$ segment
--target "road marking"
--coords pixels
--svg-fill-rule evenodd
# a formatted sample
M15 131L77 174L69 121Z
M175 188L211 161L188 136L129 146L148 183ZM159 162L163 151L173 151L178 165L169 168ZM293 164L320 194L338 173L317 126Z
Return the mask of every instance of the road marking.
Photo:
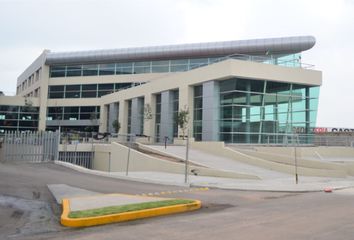
M210 189L206 187L201 187L203 188L194 188L178 190L169 191L155 192L146 193L138 194L135 195L139 196L153 196L166 195L178 193L196 192L201 191L207 191Z

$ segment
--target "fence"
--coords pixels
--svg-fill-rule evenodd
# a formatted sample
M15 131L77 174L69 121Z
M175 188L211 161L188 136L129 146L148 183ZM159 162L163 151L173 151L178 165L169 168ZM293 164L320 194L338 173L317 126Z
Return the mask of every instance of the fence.
M58 159L60 161L66 162L81 166L90 169L94 168L93 164L94 164L95 153L102 154L102 152L97 151L94 147L100 144L110 144L112 141L121 143L129 148L135 147L134 143L136 139L134 134L100 134L92 132L62 132L60 137L61 149L59 152ZM86 144L86 146L83 150L82 145ZM110 154L105 152L104 152L104 154Z
M345 136L341 135L332 135L310 134L284 134L280 133L276 134L270 134L264 133L260 135L256 134L251 135L249 144L260 145L270 145L287 146L291 145L316 146L337 146L350 147L354 147L354 136L349 135Z
M54 160L58 158L58 148L59 132L24 132L14 131L12 132L5 132L5 135L3 137L3 153L5 161L13 161L36 162L43 162L50 161Z
M72 152L64 151L60 151L59 154L58 160L60 161L67 162L84 167L90 169L92 169L93 159L94 154L92 151L88 152L80 152L76 151Z

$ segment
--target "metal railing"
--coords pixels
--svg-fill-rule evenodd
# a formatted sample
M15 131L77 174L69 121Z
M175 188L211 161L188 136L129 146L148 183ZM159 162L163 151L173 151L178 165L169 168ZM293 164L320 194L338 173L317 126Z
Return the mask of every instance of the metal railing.
M298 134L294 133L294 134L288 133L290 134L284 133L264 133L260 134L254 133L256 134L249 134L249 141L241 143L233 143L229 142L229 144L233 144L260 145L267 145L286 146L290 146L295 144L305 146L337 146L350 147L354 147L354 136L349 136L351 135L345 136L341 135L333 136L329 135L313 134ZM241 135L245 135L244 133Z

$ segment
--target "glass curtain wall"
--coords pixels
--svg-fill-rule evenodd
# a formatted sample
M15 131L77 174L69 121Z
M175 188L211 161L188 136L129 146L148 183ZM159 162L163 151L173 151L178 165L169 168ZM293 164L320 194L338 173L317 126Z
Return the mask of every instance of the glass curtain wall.
M231 143L283 143L286 134L299 133L310 134L310 128L315 126L319 92L319 87L279 82L243 79L232 79L220 82L220 140Z
M233 54L235 55L204 58L182 59L174 59L150 61L123 62L119 63L97 64L70 65L54 66L50 67L50 78L65 77L96 76L109 75L135 74L152 73L175 72L187 71L231 58L239 60L248 61L262 62L262 63L279 65L289 67L301 67L301 53L295 53L297 54L279 55L273 54L257 56L253 55Z
M139 114L138 118L140 127L139 126L140 132L139 134L142 135L144 134L144 109L145 101L144 97L138 98L140 99L138 100L142 102L141 103L139 106L139 110L138 108Z
M128 134L131 134L132 117L132 100L129 100L127 101L128 105L128 109L127 124L127 130Z
M68 106L66 107L48 107L47 116L47 120L51 121L52 120L95 120L99 119L100 111L100 107L98 106L82 106L80 107Z
M37 131L38 127L39 115L39 108L30 106L18 106L0 105L0 134L2 134L6 131Z
M94 84L71 85L56 85L48 87L48 95L50 99L63 98L96 98L108 94L132 87L142 84L141 83L124 82L126 83L116 83Z
M156 142L160 142L160 137L161 115L161 94L156 94L156 106L155 123L155 140Z
M202 120L203 100L203 89L202 85L198 86L195 86L194 89L194 111L193 116L194 114L193 127L193 136L197 142L202 140Z
M179 90L174 90L173 93L173 137L178 137L178 123L177 119L179 108Z

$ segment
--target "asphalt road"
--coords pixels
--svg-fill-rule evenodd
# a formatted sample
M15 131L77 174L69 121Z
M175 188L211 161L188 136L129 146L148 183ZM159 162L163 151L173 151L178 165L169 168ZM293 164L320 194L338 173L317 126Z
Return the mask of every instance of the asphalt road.
M65 184L107 194L113 192L135 194L176 190L183 187L176 187L119 180L80 173L70 169L52 164L0 164L0 239L137 239L172 240L191 239L195 240L216 239L312 239L354 239L354 190L339 191L332 193L290 193L256 192L224 190L213 189L206 191L173 194L167 196L174 196L201 199L204 207L198 211L135 221L88 228L73 229L60 226L59 221L61 210L47 188L46 184Z

